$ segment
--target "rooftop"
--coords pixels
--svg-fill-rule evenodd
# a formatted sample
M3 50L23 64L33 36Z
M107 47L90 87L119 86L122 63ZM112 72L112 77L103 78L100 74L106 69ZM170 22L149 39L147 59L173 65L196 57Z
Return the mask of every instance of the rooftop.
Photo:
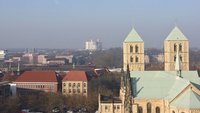
M131 32L130 32L124 41L125 42L143 42L142 38L141 38L134 28L132 28Z
M173 29L165 40L169 41L170 40L176 40L181 41L179 40L183 41L187 41L188 40L177 26L176 25L174 29Z
M166 99L170 101L174 99L181 91L189 85L192 84L200 85L200 79L196 71L182 71L182 78L177 76L176 73L176 71L132 71L131 74L133 90L133 96L137 99L147 99L145 98L152 99Z
M17 78L15 82L57 82L57 79L55 71L27 71L25 72Z
M182 94L179 98L171 103L172 106L175 106L179 108L184 108L195 109L200 108L200 95L199 95L191 90L190 88L189 90L188 90Z
M85 72L86 71L77 71L73 70L73 71L68 72L64 78L63 77L63 81L87 81L87 76Z

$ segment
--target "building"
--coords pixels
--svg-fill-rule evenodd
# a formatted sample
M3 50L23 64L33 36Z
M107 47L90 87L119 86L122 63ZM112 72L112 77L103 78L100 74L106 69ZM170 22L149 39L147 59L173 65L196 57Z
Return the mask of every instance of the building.
M136 32L134 28L133 28L126 38L125 39L123 43L123 60L124 70L126 70L126 65L129 64L130 66L130 70L133 71L144 71L144 42L137 32Z
M10 86L8 81L3 81L5 82L0 82L0 103L3 103L6 99L7 98L10 96L11 96Z
M165 70L168 71L174 71L175 68L174 63L176 60L176 51L179 51L180 55L181 64L182 70L184 70L188 71L189 69L189 42L186 36L184 36L184 35L178 27L176 26L171 32L165 40L164 43L164 48Z
M0 60L4 60L5 58L6 52L4 50L0 50Z
M73 60L73 55L68 55L64 56L66 55L59 56L61 55L56 55L55 58L64 58L69 61L70 64L72 64Z
M22 62L29 64L33 64L34 60L34 55L31 53L25 53L22 57Z
M155 57L159 63L163 63L164 61L164 55L163 54L159 54Z
M47 62L48 56L46 55L38 55L38 64L47 64Z
M181 60L181 55L184 55L178 48L174 54L176 58L174 62L173 60L174 69L167 70L161 71L149 71L129 70L129 64L126 65L127 71L121 75L121 79L120 92L119 97L106 97L99 94L99 110L98 108L99 113L200 113L200 79L198 75L197 71L184 70L187 68L183 67L184 62L182 58ZM183 41L176 41L177 45ZM125 53L123 57L127 57ZM176 26L175 29L179 29ZM186 49L182 48L182 51ZM128 46L123 46L126 47ZM186 46L181 46L184 47ZM169 51L164 51L167 52Z
M17 93L28 93L33 91L37 91L52 92L56 93L58 90L58 82L56 73L53 71L27 71L25 72L17 78L15 82L14 82L16 85L17 89Z
M64 58L55 58L51 59L48 59L47 62L49 65L64 65L68 64L68 60Z
M87 76L85 71L70 71L70 73L69 71L63 79L62 82L62 94L67 95L80 95L87 96L88 88L88 81Z
M102 50L102 42L100 42L100 40L95 41L91 40L87 41L85 43L85 50L95 51L98 50Z

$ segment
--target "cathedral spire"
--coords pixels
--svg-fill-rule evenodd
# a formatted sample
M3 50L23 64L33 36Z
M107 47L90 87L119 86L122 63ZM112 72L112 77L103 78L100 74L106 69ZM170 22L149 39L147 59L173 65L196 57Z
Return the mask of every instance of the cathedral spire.
M177 76L180 76L181 78L181 63L179 54L179 50L177 50L176 56L175 69L177 72Z
M126 84L125 99L125 108L127 109L124 109L128 112L126 113L132 113L132 86L131 82L132 84L130 74L129 65L127 65L127 69L126 80Z

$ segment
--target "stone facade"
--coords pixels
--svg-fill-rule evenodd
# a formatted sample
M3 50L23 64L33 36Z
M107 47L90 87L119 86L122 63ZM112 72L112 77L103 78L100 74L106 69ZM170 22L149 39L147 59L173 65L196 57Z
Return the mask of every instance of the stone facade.
M129 64L130 71L144 71L144 43L140 36L137 33L133 28L132 30L129 34L126 39L123 43L123 62L124 70L126 70L126 66Z
M187 41L175 41L171 40L173 41L166 40L164 43L164 47L165 61L165 70L168 71L174 71L175 67L175 62L176 56L175 58L176 54L176 51L179 51L181 63L181 67L183 71L184 70L188 71L189 69L189 42Z
M62 84L62 94L67 95L80 95L87 96L87 82L85 81L63 81Z
M175 27L169 35L164 42L164 51L165 67L165 71L174 71L175 67L176 53L178 51L179 51L181 63L181 66L182 70L188 71L189 69L189 42L187 38L186 38L178 27Z

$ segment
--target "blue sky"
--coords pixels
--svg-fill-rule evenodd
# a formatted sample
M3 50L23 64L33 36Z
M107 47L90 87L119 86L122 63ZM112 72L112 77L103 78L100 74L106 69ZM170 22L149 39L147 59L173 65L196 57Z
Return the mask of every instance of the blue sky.
M162 48L164 40L176 24L180 28L190 41L190 47L199 47L200 37L199 28L200 30L200 0L0 0L0 48L70 48L77 49L84 48L84 41L91 39L100 39L103 43L103 48L117 47L121 47L123 41L133 26L141 36L145 42L145 48L153 47Z

